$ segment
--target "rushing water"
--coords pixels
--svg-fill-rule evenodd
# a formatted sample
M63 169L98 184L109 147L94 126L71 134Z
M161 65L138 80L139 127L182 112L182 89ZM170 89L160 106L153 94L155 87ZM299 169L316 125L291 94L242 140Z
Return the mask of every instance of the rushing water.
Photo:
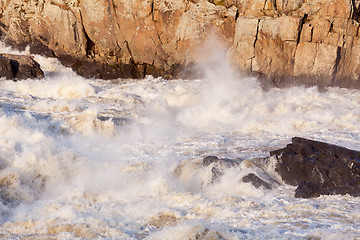
M265 172L274 178L278 177L270 166L260 168L245 161L238 167L226 169L218 181L212 181L212 165L202 167L199 163L207 154L244 160L268 156L270 150L284 147L293 136L306 137L360 150L360 91L330 88L320 92L316 88L262 89L255 78L235 77L226 64L207 70L207 77L202 80L166 80L149 77L141 80L87 80L77 75L54 59L35 56L45 72L45 79L17 81L0 80L0 238L5 239L256 239L360 239L360 199L348 196L324 196L314 199L294 199L294 188L283 184L272 190L258 189L240 179L249 172ZM1 45L1 52L15 52Z

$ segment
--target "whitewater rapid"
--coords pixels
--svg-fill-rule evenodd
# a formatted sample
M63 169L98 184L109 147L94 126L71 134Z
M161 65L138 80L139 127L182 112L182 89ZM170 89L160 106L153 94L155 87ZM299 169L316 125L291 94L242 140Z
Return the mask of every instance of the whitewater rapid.
M360 91L330 88L320 92L316 87L308 88L297 87L264 91L256 79L233 74L228 64L222 58L215 68L206 69L206 79L192 80L168 80L150 77L139 80L116 80L84 79L60 64L57 60L36 55L37 59L45 73L45 79L16 81L0 79L0 239L267 239L358 239L360 235L360 199L348 196L323 196L313 199L294 199L294 187L281 184L272 190L258 189L240 180L248 173L262 171L278 178L270 165L266 170L247 163L226 170L218 181L212 182L212 166L201 166L200 159L209 155L244 160L266 157L270 151L285 146L294 135L336 144L360 151ZM17 52L0 44L0 52Z

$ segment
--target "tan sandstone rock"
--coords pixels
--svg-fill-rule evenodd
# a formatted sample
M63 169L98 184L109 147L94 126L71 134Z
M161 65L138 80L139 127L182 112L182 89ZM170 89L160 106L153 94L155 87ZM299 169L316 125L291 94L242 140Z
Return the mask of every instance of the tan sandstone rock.
M58 57L67 65L86 77L113 78L125 77L139 78L149 74L169 78L196 75L193 71L188 71L188 75L181 75L201 59L205 58L209 48L204 48L204 43L215 36L218 40L213 49L224 48L235 67L242 71L259 73L277 86L282 86L288 83L300 84L305 83L329 86L358 87L360 70L359 49L359 11L360 1L332 0L174 0L25 0L0 0L0 29L4 42L21 47L29 45L32 52Z
M255 57L255 49L254 47L257 39L258 31L258 26L261 19L253 18L248 18L242 17L237 20L235 31L234 45L230 53L232 59L244 70L252 70L252 61Z

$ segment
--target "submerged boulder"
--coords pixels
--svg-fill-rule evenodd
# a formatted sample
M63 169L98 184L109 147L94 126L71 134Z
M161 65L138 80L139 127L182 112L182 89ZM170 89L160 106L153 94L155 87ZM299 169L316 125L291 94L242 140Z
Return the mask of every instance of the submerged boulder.
M343 194L348 194L352 196L360 196L360 152L327 143L310 140L297 137L294 137L291 144L288 144L285 148L270 152L270 155L275 157L278 161L276 166L276 170L286 184L298 186L295 193L295 197L305 198L316 197L322 195Z
M32 57L23 55L5 54L0 54L0 77L4 77L15 80L33 78L43 78L44 74L40 67L39 63L36 62Z
M217 156L208 156L202 159L201 165L206 167L212 164L212 170L211 168L212 176L212 182L216 181L224 174L224 170L230 168L236 167L240 167L240 165L243 160L237 159L218 158ZM242 178L242 182L249 183L251 183L255 188L259 188L272 189L272 188L271 184L265 181L259 177L254 173L250 173L248 174ZM251 160L255 161L257 160L253 159ZM272 182L275 183L275 181Z
M239 164L240 163L236 160L224 158L221 158L221 159L216 156L206 156L202 161L202 165L207 166L208 166L213 163L219 163L221 167L222 166L228 168L238 166Z
M239 166L239 162L235 160L222 158L218 158L217 156L208 156L202 159L201 165L206 167L212 164L213 164L211 171L212 171L212 179L211 177L212 182L215 182L224 174L223 169Z
M248 167L254 167L262 172L259 178L258 171L256 173L250 173L242 178L243 182L251 183L254 187L259 188L271 189L279 184L276 178L267 174L265 169L267 168L270 162L275 165L275 170L285 184L296 186L295 197L302 198L307 198L318 197L321 195L348 194L355 197L360 196L360 151L351 150L346 148L322 142L297 137L293 137L291 143L284 148L270 152L270 156L259 160L262 164L257 164L256 159L242 160L224 159L213 156L207 156L201 162L201 166L212 166L212 182L216 181L224 174L224 170L228 168L247 166Z
M258 188L263 187L267 189L272 189L271 185L263 180L253 173L250 173L242 178L242 181L247 183L251 183L254 187Z

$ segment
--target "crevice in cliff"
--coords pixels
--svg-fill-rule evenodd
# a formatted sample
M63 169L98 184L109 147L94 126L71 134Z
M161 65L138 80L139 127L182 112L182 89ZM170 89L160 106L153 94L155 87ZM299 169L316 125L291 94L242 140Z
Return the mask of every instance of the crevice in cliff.
M145 78L147 71L148 64L145 64L144 67L142 75L143 78Z
M272 6L277 13L277 5L276 0L270 0L272 4Z
M299 26L297 38L296 43L298 45L300 41L301 37L302 29L303 31L303 26L305 23L308 16L308 14L304 14L304 15L300 21L300 25Z
M239 11L237 9L235 16L235 23L239 17Z
M151 7L150 11L149 16L151 15L152 17L152 21L156 20L155 19L154 16L154 1L151 2Z
M95 44L90 38L84 28L84 33L86 40L86 55L89 56L93 57L95 53Z
M255 50L256 43L258 39L259 29L260 21L262 20L258 19L256 33L253 45L253 46Z
M330 23L329 33L333 32L333 26L334 28L333 22L329 21Z
M142 76L137 65L136 64L136 63L131 50L129 44L127 40L124 41L124 42L127 49L129 53L130 57L131 73L134 78L141 78Z
M86 41L85 52L87 57L94 57L95 53L95 44L90 38L86 31L84 24L83 18L81 12L82 11L79 11L81 23Z
M255 57L256 53L255 55L255 49L258 38L259 31L259 27L261 19L258 19L256 33L255 38L253 44L254 51L254 55L250 60L250 71L253 71L253 60L256 56Z
M135 61L133 57L132 52L130 48L129 44L127 40L124 41L124 42L127 49L129 53L130 57L130 62L131 60L134 64L135 62Z
M164 45L162 39L161 40L161 35L164 33L158 30L160 29L158 29L156 24L155 23L156 34L158 39L160 43L160 46L163 46ZM158 44L154 41L153 40L155 46L156 45Z
M359 10L355 0L351 0L352 10L352 12L350 14L349 19L352 19L359 22L360 18Z
M338 71L339 65L340 62L342 57L341 58L341 54L342 48L341 47L337 47L337 54L335 62L333 74L332 73L331 87L333 87L335 83L336 77Z

